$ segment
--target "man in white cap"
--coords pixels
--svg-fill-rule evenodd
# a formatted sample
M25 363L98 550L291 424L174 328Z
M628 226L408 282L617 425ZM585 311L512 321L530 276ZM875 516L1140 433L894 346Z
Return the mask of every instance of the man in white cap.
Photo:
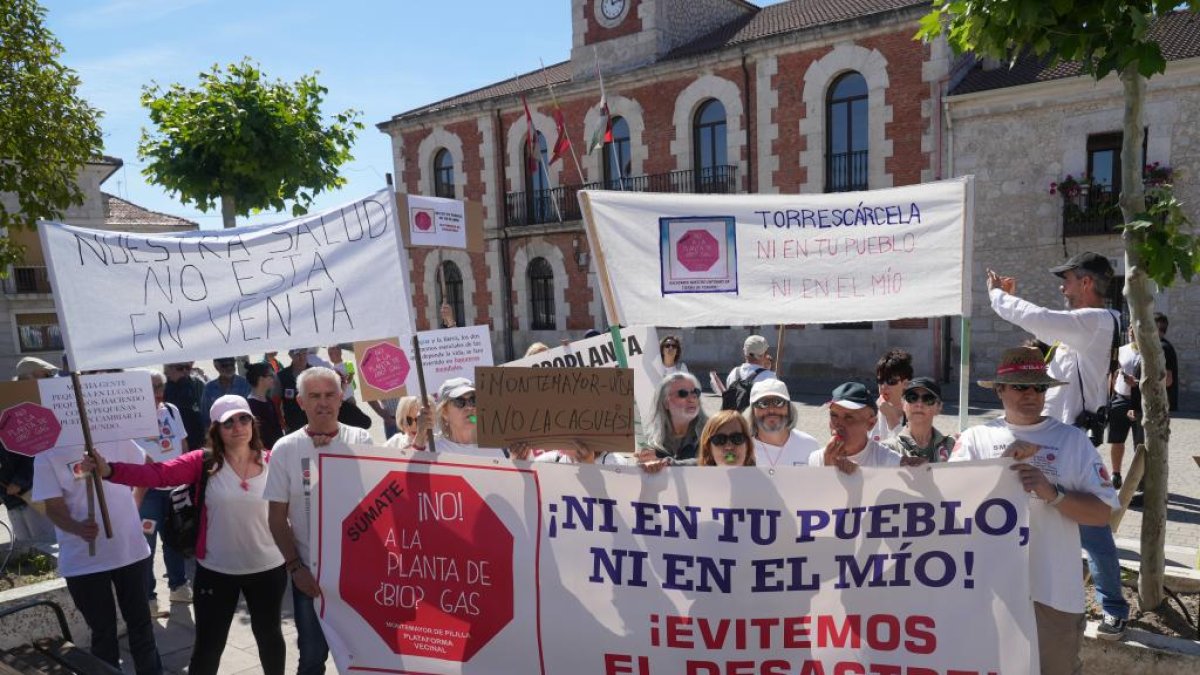
M832 437L825 447L811 452L808 462L810 466L835 466L846 473L853 473L858 466L873 467L892 467L911 463L894 451L871 438L870 433L875 426L877 413L876 401L864 384L857 382L847 382L834 389L829 406L829 426Z
M272 536L285 561L285 567L292 580L294 613L299 651L298 675L318 675L324 672L324 664L328 656L328 647L312 602L320 593L312 568L314 557L311 549L309 519L317 467L317 447L328 446L330 451L349 451L348 445L370 445L371 435L365 430L339 423L338 416L342 400L342 378L334 371L323 366L303 369L297 378L295 400L308 420L303 426L282 438L273 448L267 483L263 496L269 503L268 518Z
M812 453L819 449L819 442L813 437L795 429L796 415L786 384L779 379L765 379L754 384L750 394L751 410L751 428L755 443L756 466L769 469L779 466L807 466Z
M1051 376L1038 348L1020 347L1004 351L994 380L978 382L982 386L995 389L1004 409L1004 417L964 430L949 461L984 460L1013 455L1023 462L1013 466L1030 497L1030 580L1036 620L1042 673L1053 675L1082 672L1079 658L1084 626L1085 594L1079 568L1080 524L1106 526L1112 509L1120 505L1100 457L1082 431L1044 413L1048 389L1067 384Z
M769 353L769 345L766 339L760 335L751 335L745 339L743 350L744 363L732 369L728 375L725 383L727 388L742 380L748 380L751 385L763 380L776 378L776 374L772 369L773 365L772 358Z

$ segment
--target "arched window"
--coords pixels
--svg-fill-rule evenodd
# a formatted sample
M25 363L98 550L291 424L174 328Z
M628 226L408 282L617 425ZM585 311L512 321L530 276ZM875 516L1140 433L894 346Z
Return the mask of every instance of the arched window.
M438 317L440 313L441 305L445 302L450 305L457 326L466 326L464 301L463 280L459 267L453 261L446 261L441 264L440 269L441 280L436 289Z
M829 89L827 105L826 187L825 192L842 192L868 189L868 91L866 81L860 73L852 71L839 76Z
M732 192L726 184L733 178L728 167L726 137L726 113L723 105L719 100L709 99L700 106L694 118L693 150L696 193Z
M530 302L531 330L554 330L555 326L554 275L550 265L543 257L536 257L529 264L527 274Z
M606 189L622 189L621 180L629 177L631 166L630 154L631 150L629 125L623 117L615 117L612 121L612 142L605 144L603 149L604 179Z
M547 172L547 147L544 135L540 132L536 132L537 156L530 157L530 147L528 143L524 143L523 157L525 176L525 186L527 217L524 222L531 224L548 222L553 219L554 211L550 201L552 197Z
M443 148L436 153L434 160L434 196L452 199L456 198L455 191L453 157L447 149Z

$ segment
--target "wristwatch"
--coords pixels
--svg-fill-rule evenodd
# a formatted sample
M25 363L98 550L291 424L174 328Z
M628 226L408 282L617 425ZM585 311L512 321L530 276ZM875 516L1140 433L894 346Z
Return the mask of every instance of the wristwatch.
M1062 502L1066 498L1067 494L1066 490L1060 484L1055 484L1056 494L1054 498L1046 502L1048 506L1056 506Z

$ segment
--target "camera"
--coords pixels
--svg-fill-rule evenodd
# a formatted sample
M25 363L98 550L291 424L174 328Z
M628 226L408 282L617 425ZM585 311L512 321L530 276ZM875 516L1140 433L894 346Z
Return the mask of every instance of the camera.
M1103 443L1104 432L1107 427L1108 408L1102 408L1097 411L1089 411L1085 410L1081 411L1074 421L1073 426L1084 430L1088 435L1093 446L1098 447Z

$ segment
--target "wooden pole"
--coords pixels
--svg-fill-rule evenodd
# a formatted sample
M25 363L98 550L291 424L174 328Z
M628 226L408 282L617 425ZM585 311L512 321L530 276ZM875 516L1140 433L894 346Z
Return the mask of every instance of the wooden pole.
M412 340L412 347L414 359L417 370L422 407L427 406L428 397L421 359L418 334L414 333ZM432 429L428 433L427 446L429 452L436 452L434 435Z
M77 371L72 371L71 376L73 387L85 444L85 453L94 460L96 456L83 394L80 376ZM95 502L99 507L105 538L112 538L112 529L101 476L94 469L89 475L89 489L95 489ZM94 519L93 502L92 496L89 492L89 517Z
M785 324L779 324L777 332L777 346L773 369L778 377L781 379L782 361L782 352L784 343L785 331Z

